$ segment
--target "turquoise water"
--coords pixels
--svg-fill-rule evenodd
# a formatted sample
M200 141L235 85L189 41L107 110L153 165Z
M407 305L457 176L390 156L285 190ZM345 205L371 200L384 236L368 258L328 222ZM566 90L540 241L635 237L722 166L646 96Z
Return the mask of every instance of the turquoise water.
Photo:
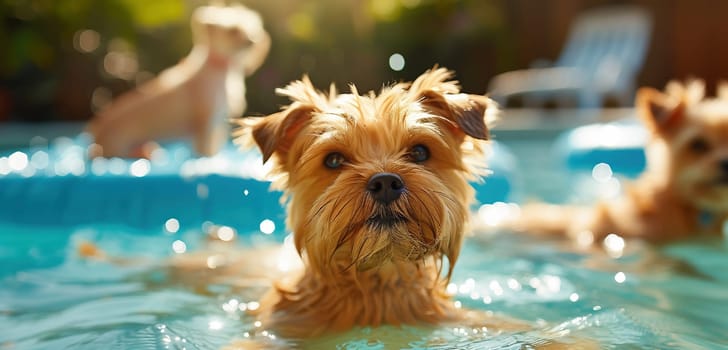
M358 330L334 339L341 349L381 349L397 338L399 346L411 348L475 349L492 348L515 349L559 336L596 340L604 348L635 348L717 349L726 345L728 272L727 247L721 242L693 242L657 249L629 245L622 258L614 259L604 254L580 252L558 242L504 235L495 235L472 240L478 244L467 244L453 279L457 299L467 308L485 310L530 323L535 328L530 332L475 333L473 329L447 327L428 329L409 327L380 330ZM2 234L2 270L0 296L0 343L4 349L198 349L218 348L254 329L253 320L231 306L255 301L256 290L245 297L222 286L211 287L205 294L179 284L166 284L164 273L156 265L172 254L170 247L177 238L192 243L200 236L193 232L171 235L161 231L153 234L103 226L73 230L29 230L17 227L1 226L2 232L14 232L14 236ZM79 259L74 251L78 242L92 240L111 253L136 259L143 255L147 262L139 265L123 266ZM621 284L615 280L620 274L625 277ZM263 241L273 238L259 237Z
M390 327L358 329L312 343L290 343L273 338L275 344L347 349L433 348L440 349L523 349L554 338L566 344L589 338L605 349L718 349L728 347L728 245L720 240L688 242L655 248L628 241L618 257L599 250L586 251L557 240L481 232L468 239L449 288L463 307L493 312L495 317L513 318L530 325L529 330L509 331L484 330L454 325L439 327ZM168 271L159 267L175 255L181 240L187 252L193 252L203 245L207 233L214 223L178 225L163 221L143 229L114 224L77 225L72 227L0 223L0 349L215 349L246 336L275 338L257 328L250 317L240 310L253 306L263 288L253 287L242 291L220 282L200 290L183 283L172 283ZM566 172L546 154L553 136L529 137L529 140L500 138L519 158L517 201L535 197L558 201L588 201L601 194L598 189L612 189L614 182L596 182L591 174ZM239 232L239 246L247 248L282 242L285 232L267 234L255 229ZM77 247L88 240L124 263L109 263L78 258Z

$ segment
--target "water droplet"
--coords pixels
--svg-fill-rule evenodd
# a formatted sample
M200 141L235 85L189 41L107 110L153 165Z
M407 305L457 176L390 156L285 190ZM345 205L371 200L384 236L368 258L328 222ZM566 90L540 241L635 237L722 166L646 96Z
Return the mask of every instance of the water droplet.
M11 154L8 158L8 164L10 169L19 172L23 170L27 167L29 163L28 156L22 152L18 151Z
M7 157L0 157L0 175L5 175L9 174L11 170L8 159Z
M136 177L143 177L147 175L150 171L150 164L149 160L145 159L139 159L135 161L130 165L130 174Z
M218 238L222 241L228 242L233 240L234 239L236 234L235 230L230 227L226 226L222 226L218 228L217 233Z
M164 225L165 229L168 233L177 233L179 230L180 226L179 221L175 218L171 218L166 221Z
M255 311L255 310L259 309L260 305L259 303L255 301L252 301L247 303L247 310Z
M596 181L601 182L606 182L613 177L613 172L609 164L605 163L598 163L593 167L592 172L592 176Z
M272 234L275 230L275 224L272 220L266 219L260 222L260 231L265 234Z
M389 66L392 70L396 71L400 71L404 69L405 65L405 60L404 58L401 54L397 53L393 53L389 58Z
M30 164L37 169L45 169L49 164L49 156L47 152L43 151L38 151L34 153L30 159Z
M175 253L180 254L185 253L187 249L186 243L180 240L175 240L172 244L172 248Z
M603 245L606 251L610 256L614 258L618 258L622 256L625 248L625 240L617 234L612 233L606 236L603 241Z

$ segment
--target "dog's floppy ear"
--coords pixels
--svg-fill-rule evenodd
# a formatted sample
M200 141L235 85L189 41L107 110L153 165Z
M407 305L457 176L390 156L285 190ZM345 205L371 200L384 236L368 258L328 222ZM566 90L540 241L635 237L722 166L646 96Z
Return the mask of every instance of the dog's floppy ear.
M496 108L494 102L485 96L466 94L462 93L456 94L442 94L432 91L423 94L422 104L436 114L444 117L451 122L453 127L467 135L480 140L488 140L490 136L488 124L489 114L491 108Z
M314 108L295 103L282 111L265 117L252 125L251 134L253 139L258 146L263 156L264 163L276 152L283 154L287 153L295 137L311 117Z
M450 122L452 127L471 137L482 140L490 139L488 124L495 115L497 108L495 102L485 96L461 93L457 81L451 80L453 73L443 68L433 68L420 76L411 85L410 92L414 94L415 98L421 102L424 107L434 114L441 116Z
M679 126L684 118L685 110L685 103L683 99L672 94L665 94L655 89L647 87L643 87L638 90L636 100L636 106L640 117L647 128L654 133L662 134L671 130Z
M296 136L308 123L316 112L320 111L319 106L327 102L327 97L314 88L307 76L303 76L302 80L292 82L284 88L275 90L277 94L289 97L292 103L281 111L253 121L248 118L244 125L250 128L250 135L262 152L264 163L276 152L281 156L287 154Z

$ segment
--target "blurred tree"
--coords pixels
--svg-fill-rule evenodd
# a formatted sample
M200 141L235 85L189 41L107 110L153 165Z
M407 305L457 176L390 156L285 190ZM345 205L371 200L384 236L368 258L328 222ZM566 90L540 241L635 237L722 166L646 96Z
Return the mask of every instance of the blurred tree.
M319 88L326 88L330 82L335 82L340 89L346 88L347 84L355 82L360 91L376 90L386 83L402 80L410 80L436 64L456 70L458 78L466 89L473 92L484 93L489 77L508 67L499 67L513 57L509 29L505 24L503 4L502 0L289 0L250 0L245 3L261 12L274 40L273 50L263 70L255 76L255 85L263 91L249 90L248 97L251 102L251 112L271 112L270 95L273 88L308 73ZM405 62L401 70L395 70L388 65L392 54L400 54ZM266 110L255 110L258 100L266 102Z
M147 40L141 33L152 33L156 30L166 28L184 21L186 14L186 4L178 0L157 0L153 1L137 0L0 0L0 46L4 49L0 59L0 120L12 117L26 121L68 119L85 119L91 116L90 103L93 90L102 85L125 85L117 81L109 81L100 68L109 49L118 48L120 43L128 43L127 49L139 47ZM98 38L98 43L92 47L79 48L80 33L87 28ZM164 47L154 49L154 53L164 53ZM125 89L129 86L121 86L116 89Z
M348 83L355 82L361 91L374 90L389 82L412 79L435 64L455 69L465 89L475 93L484 93L489 77L507 68L513 57L509 28L505 25L503 0L249 0L241 2L260 12L273 40L272 50L265 64L248 82L248 114L261 114L273 112L286 101L273 95L273 90L307 73L320 88L326 88L331 81L344 91ZM0 118L28 121L39 120L84 120L90 117L94 108L177 62L191 47L188 21L191 10L208 2L199 0L0 0L0 87ZM392 54L402 55L400 65L389 66Z

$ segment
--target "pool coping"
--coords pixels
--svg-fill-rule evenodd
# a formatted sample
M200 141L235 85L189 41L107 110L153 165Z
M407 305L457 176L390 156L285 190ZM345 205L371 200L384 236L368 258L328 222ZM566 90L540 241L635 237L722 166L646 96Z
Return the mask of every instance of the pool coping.
M504 109L494 128L494 133L515 134L522 132L534 132L555 133L560 132L576 127L589 124L609 122L634 117L634 108L582 109L526 109ZM10 123L0 124L0 149L28 146L32 137L39 136L49 140L62 136L71 137L79 134L85 126L85 122L59 122L37 123L10 122Z

